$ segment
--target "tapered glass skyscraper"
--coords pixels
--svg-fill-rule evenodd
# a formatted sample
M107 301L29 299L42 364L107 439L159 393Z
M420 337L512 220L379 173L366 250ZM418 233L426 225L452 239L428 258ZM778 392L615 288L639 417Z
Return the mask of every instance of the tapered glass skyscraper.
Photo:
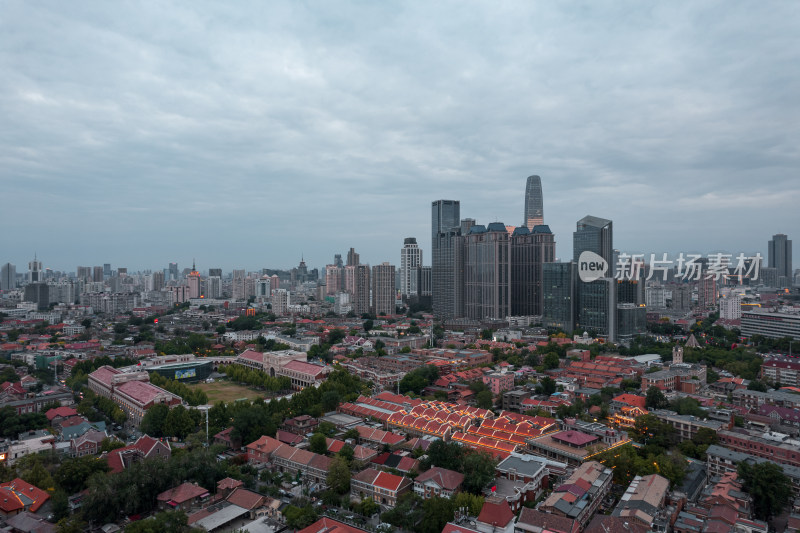
M527 177L524 212L525 219L523 223L531 232L535 226L544 224L543 217L543 198L541 182L541 178L537 175Z

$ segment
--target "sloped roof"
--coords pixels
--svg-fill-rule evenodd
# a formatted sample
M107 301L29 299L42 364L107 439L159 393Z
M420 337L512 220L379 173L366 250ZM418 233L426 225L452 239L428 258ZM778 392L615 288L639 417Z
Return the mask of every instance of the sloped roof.
M14 480L0 484L0 509L6 514L10 514L25 509L35 513L50 497L47 492L27 482L20 478L15 478Z
M450 491L457 489L463 482L464 478L464 474L454 471L438 467L433 467L420 475L414 480L420 482L433 481L441 487Z
M157 501L172 501L178 504L180 504L195 498L208 494L208 490L195 484L187 482L163 492L157 496Z
M499 503L485 502L481 511L478 517L478 521L492 526L505 527L510 521L514 519L514 514L506 501Z

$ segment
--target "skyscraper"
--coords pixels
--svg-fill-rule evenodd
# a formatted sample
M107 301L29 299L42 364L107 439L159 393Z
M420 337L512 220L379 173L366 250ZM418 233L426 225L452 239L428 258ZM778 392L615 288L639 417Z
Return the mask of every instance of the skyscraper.
M474 319L501 319L510 315L511 290L510 278L512 273L509 255L509 235L503 223L495 222L486 227L482 225L473 226L463 238L463 286L464 316Z
M416 269L422 265L422 251L418 245L415 237L404 238L404 245L401 251L400 276L400 287L401 295L405 297L417 295L417 282Z
M559 328L568 333L574 331L576 324L575 318L576 292L576 285L577 281L575 263L571 262L560 263L544 263L543 268L543 323L546 327Z
M575 266L580 267L579 257L585 251L593 252L602 257L608 264L609 269L605 276L590 282L577 280L576 317L577 327L583 331L592 331L613 341L616 336L617 315L616 302L616 282L613 278L613 226L610 220L592 216L587 216L577 222L576 229L573 235L573 251Z
M5 263L0 270L0 290L13 290L16 286L16 265L9 263Z
M357 264L345 268L352 269L353 277L352 300L353 311L359 316L370 312L370 269L369 265Z
M355 252L354 248L350 248L347 255L347 261L346 266L354 266L360 264L360 258L359 254Z
M608 262L609 268L613 268L613 242L612 244L613 228L612 221L594 216L587 216L577 222L577 227L574 233L573 252L574 260L577 265L580 254L585 251L590 251L599 255Z
M460 240L461 230L459 226L460 214L460 202L453 200L437 200L432 203L432 302L434 315L440 318L453 318L461 315L461 303L458 293L462 288L456 271L460 269L458 262L460 249Z
M541 178L537 175L532 175L527 178L524 212L524 224L531 232L535 226L544 224L543 217L543 198L541 182Z
M373 313L377 316L383 314L392 316L395 312L395 302L396 298L395 285L395 266L385 262L372 267L372 287Z
M102 283L104 280L104 271L102 266L94 266L93 269L92 281L94 282L98 282Z
M338 265L334 264L332 265L326 265L325 273L326 289L326 294L330 296L334 296L344 288L344 268Z
M189 298L200 298L201 292L201 280L200 273L196 269L194 261L192 270L188 276Z
M543 264L555 261L555 243L554 236L547 225L536 225L531 232L526 226L517 227L513 232L510 241L511 285L511 316L535 316L542 315L543 309L543 294L542 290L543 270Z
M768 267L777 269L778 287L791 287L793 278L792 259L792 241L784 234L775 234L768 244Z
M37 283L43 281L42 264L35 256L34 260L28 263L28 283Z
M178 264L176 263L169 263L169 279L172 280L177 280L178 278Z

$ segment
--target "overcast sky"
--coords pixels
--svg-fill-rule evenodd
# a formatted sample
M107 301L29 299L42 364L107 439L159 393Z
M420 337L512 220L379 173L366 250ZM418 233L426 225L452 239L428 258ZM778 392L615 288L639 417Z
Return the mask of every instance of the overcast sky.
M526 176L542 176L545 219L556 235L558 257L570 258L575 221L589 214L614 220L614 246L626 251L766 252L771 235L784 232L796 241L794 266L800 268L800 2L329 2L191 2L0 2L0 262L11 261L22 273L35 253L50 268L74 272L76 266L109 263L131 269L163 268L172 260L184 266L235 268L292 267L304 256L310 267L321 267L354 246L365 263L398 262L404 237L416 236L430 265L431 201L442 198L461 200L461 217L521 225Z

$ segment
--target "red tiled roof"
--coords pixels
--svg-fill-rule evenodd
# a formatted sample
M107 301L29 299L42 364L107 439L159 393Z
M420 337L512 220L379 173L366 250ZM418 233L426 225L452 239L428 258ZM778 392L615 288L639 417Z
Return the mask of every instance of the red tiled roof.
M429 480L433 481L446 490L452 491L458 488L463 482L464 478L464 474L443 468L433 467L420 475L414 480L418 482L424 482Z
M183 503L192 499L200 497L208 494L208 490L204 488L194 484L186 482L178 486L163 492L157 496L157 501L173 501L178 504Z
M0 509L6 514L10 514L25 509L35 513L50 497L47 492L27 482L20 478L15 478L14 480L0 484Z
M52 422L53 419L57 417L67 418L78 414L76 410L70 407L62 406L61 407L49 409L46 413L47 420Z
M563 431L552 435L552 439L556 440L577 446L582 446L594 441L598 440L598 437L571 430Z
M242 486L244 481L234 479L229 477L220 480L217 484L217 490L223 490L234 489Z
M227 499L228 502L246 509L251 510L261 504L264 497L260 494L240 487L234 490L234 492L229 495Z
M364 533L365 530L362 530L345 524L329 518L322 518L311 525L299 531L298 533Z
M321 374L325 373L326 369L318 365L301 361L294 360L286 364L283 368L312 376L316 378Z
M380 472L377 476L373 482L373 485L377 487L392 491L398 490L404 478L387 472Z
M493 526L503 528L514 518L514 514L506 501L499 503L494 503L488 502L484 503L482 510L478 517L477 521Z
M645 397L631 394L622 394L614 397L612 401L615 401L644 409L646 408L645 403L646 399Z

